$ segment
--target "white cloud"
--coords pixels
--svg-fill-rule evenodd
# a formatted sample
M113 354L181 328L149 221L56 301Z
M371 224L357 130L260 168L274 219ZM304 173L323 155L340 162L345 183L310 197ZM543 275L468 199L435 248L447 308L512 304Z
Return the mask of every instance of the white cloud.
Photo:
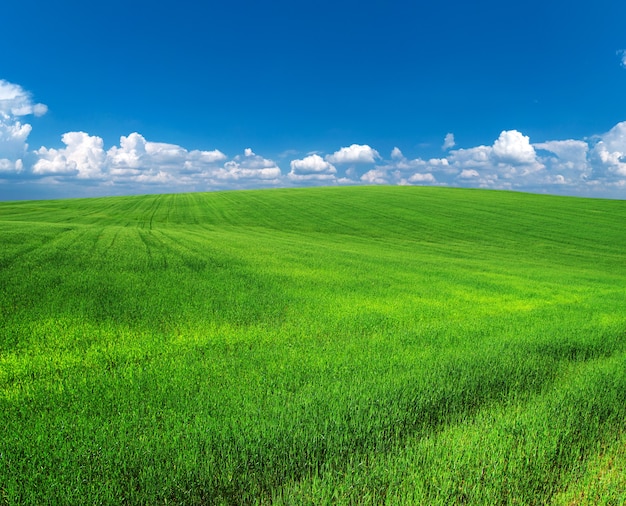
M106 149L102 138L83 132L67 132L61 136L63 147L29 150L27 140L33 128L22 117L46 114L47 106L34 102L31 94L17 85L0 79L0 176L4 182L12 182L22 178L45 179L46 183L80 181L82 189L89 181L92 188L118 187L135 192L147 185L157 185L165 191L199 191L228 188L253 188L261 186L286 186L316 182L328 184L429 184L538 191L555 191L560 193L623 196L626 186L626 122L619 123L606 133L583 140L551 140L531 144L529 137L516 130L503 130L493 144L457 149L453 133L446 134L442 147L446 156L430 159L407 159L397 146L384 161L376 149L366 144L351 144L323 157L323 151L310 151L302 159L291 159L289 173L283 174L277 162L256 154L250 147L231 159L220 151L189 150L176 144L149 141L136 131L121 137L118 145ZM298 152L284 150L280 157L296 157ZM626 51L620 51L622 62L626 67Z
M478 146L473 148L461 149L451 151L448 157L449 162L459 169L462 170L466 168L483 168L492 166L492 162L491 158L492 148L487 146Z
M449 163L447 158L433 158L426 160L419 158L408 160L397 147L391 152L391 163L381 166L387 170L412 171L418 170L423 171L445 171L449 169Z
M81 132L67 132L62 138L65 148L58 149L42 147L34 152L38 158L32 169L34 174L42 176L74 176L80 179L105 180L115 183L161 184L165 183L186 184L202 182L207 176L206 172L220 168L216 165L228 157L219 151L188 151L178 145L148 141L140 134L135 132L121 137L119 146L113 146L108 151L104 150L102 138ZM196 174L195 179L186 174Z
M0 157L10 159L14 161L20 160L26 155L28 148L26 141L32 129L31 124L22 124L19 120L4 119L0 118Z
M618 188L626 187L626 121L598 138L591 151L587 142L574 140L553 141L531 144L528 137L515 130L502 132L492 145L452 150L444 158L406 159L399 148L392 149L389 160L382 160L376 150L366 145L353 145L325 157L315 153L290 162L290 173L284 174L273 160L257 155L250 147L230 160L220 151L189 151L178 145L149 141L137 132L121 137L118 145L105 150L102 139L83 132L69 132L62 137L65 147L58 149L42 147L32 153L37 159L31 169L32 175L67 181L71 179L90 180L97 185L159 185L164 188L190 191L229 188L252 188L262 186L281 186L295 183L356 184L429 184L537 191L548 188L559 189L554 191L582 193L587 189L607 186ZM0 173L14 175L25 170L22 161L2 157L0 161ZM28 135L30 127L23 128L13 125L10 136L20 141ZM330 159L338 159L343 163L352 160L349 167L342 176ZM362 175L359 161L374 164Z
M336 168L330 162L326 161L320 156L316 154L314 154L301 159L292 160L290 164L291 170L288 176L290 179L298 181L315 180L335 180Z
M578 164L586 162L587 153L589 148L587 143L583 141L571 140L564 140L562 141L550 141L542 143L537 143L533 145L536 149L545 150L555 154L559 159L570 160Z
M173 144L147 141L143 136L137 133L133 133L128 136L120 138L120 146L111 148L107 153L108 165L112 174L120 176L126 175L130 176L137 175L146 171L165 171L173 174L183 171L187 173L200 172L228 158L220 150L208 151L201 151L195 150L190 152L180 146Z
M32 100L32 96L19 85L8 82L5 80L0 80L0 117L9 118L30 115L41 116L47 112L47 106L39 103L35 104Z
M536 154L534 149L529 142L529 137L522 134L515 130L510 131L502 131L498 139L494 142L492 151L493 155L498 162L514 165L525 164L532 164L536 163Z
M447 150L455 146L455 141L453 133L449 133L444 137L444 142L442 146L442 150Z
M253 181L259 184L278 184L282 175L281 170L274 161L267 159L255 154L249 147L244 152L244 156L237 155L234 159L225 163L223 168L213 171L210 175L212 179L223 182L228 181L234 182L249 181Z
M441 169L446 170L449 166L449 162L447 158L432 158L425 162L426 166L433 170L436 170Z
M542 163L548 167L550 171L554 172L571 173L572 177L579 178L589 174L592 170L588 161L589 146L586 142L575 140L564 140L560 141L551 141L534 144L535 149L547 152L546 156L540 156Z
M620 177L626 177L626 121L617 124L611 130L600 137L600 141L594 146L592 153L594 168L599 176Z
M143 136L135 132L127 136L121 136L119 147L115 146L109 149L107 154L110 167L119 174L134 174L139 173L140 169L149 163L146 148L147 142Z
M21 159L14 161L8 159L2 158L4 159L0 159L0 174L2 173L9 174L13 173L18 174L23 171L23 163Z
M31 94L27 92L20 86L1 79L0 82L0 171L4 173L20 173L23 168L23 159L27 156L28 148L27 139L33 129L30 124L21 122L18 118L28 115L42 116L48 110L44 104L35 104L32 100Z
M476 170L472 169L465 169L461 171L461 172L458 176L458 178L463 179L471 179L478 178L481 176L480 175Z
M459 177L466 180L468 175L474 173L465 171L480 171L483 175L490 172L486 184L496 181L511 179L521 186L530 183L531 175L545 168L538 158L537 154L528 137L515 130L503 131L492 146L478 146L473 148L453 150L448 156L450 163L457 171Z
M389 175L387 171L382 169L372 169L361 176L360 180L365 183L370 184L389 184Z
M404 159L404 156L402 152L398 147L394 147L391 153L391 158L394 160L399 160Z
M375 163L377 159L381 159L379 153L368 145L362 145L352 144L351 146L342 148L333 154L326 157L326 160L331 163L335 163L339 164L344 163Z
M456 174L456 170L451 168L447 158L432 158L428 160L424 160L420 158L410 160L405 157L399 148L394 148L391 153L391 160L377 166L372 170L362 176L360 180L373 184L397 184L401 185L420 184L441 184L433 173L444 175L451 172Z
M60 149L49 149L42 147L34 152L40 157L33 167L33 173L40 175L74 175L82 179L103 179L103 171L105 167L106 155L104 151L102 138L95 136L91 136L83 132L68 132L62 136L62 141L67 147Z
M620 63L622 67L626 68L626 50L620 50L618 51L617 52L617 56L618 55L620 59Z
M437 183L436 179L432 173L416 173L409 177L407 181L410 183L422 184L425 183Z
M206 151L194 150L187 153L183 166L186 172L200 172L216 165L217 163L225 161L227 157L225 154L218 150Z

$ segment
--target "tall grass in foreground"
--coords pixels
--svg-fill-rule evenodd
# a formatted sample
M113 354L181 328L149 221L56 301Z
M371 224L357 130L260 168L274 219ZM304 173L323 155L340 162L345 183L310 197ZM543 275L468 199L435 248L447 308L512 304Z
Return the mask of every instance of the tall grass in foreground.
M0 206L0 504L623 504L626 427L626 203L493 192L420 188L326 188L10 203Z

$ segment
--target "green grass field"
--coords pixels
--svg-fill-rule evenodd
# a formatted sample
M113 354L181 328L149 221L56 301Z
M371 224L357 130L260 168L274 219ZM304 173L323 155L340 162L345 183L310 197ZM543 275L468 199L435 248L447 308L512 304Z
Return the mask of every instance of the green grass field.
M250 191L53 201L0 203L0 504L420 504L431 505L470 504L625 504L626 495L626 202L443 188L357 187Z

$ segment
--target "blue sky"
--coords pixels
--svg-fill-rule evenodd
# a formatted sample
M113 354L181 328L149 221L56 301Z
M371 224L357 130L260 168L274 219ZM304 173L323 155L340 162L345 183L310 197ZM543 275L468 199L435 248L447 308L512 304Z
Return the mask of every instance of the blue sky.
M626 198L626 4L618 1L575 2L555 1L410 2L304 1L155 2L114 0L95 5L77 1L24 0L3 4L0 61L0 199L4 200L291 186L371 184L411 184L475 187L615 198Z

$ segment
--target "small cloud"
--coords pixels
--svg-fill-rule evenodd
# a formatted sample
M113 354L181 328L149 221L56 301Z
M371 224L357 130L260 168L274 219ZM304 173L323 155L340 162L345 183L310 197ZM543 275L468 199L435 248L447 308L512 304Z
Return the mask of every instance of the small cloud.
M290 164L291 170L287 177L293 180L297 180L301 181L306 180L324 180L335 179L336 169L330 162L326 161L320 156L316 154L314 154L301 159L292 160Z
M620 50L616 52L619 57L620 59L620 65L624 68L626 68L626 50Z
M435 177L430 173L414 173L408 180L409 183L435 183L437 182Z
M472 169L465 169L459 174L458 178L463 179L472 179L480 177L480 175L476 170Z
M471 148L454 150L448 155L448 159L451 164L458 169L463 170L466 168L482 168L491 166L490 157L491 159L492 148L488 146L479 146Z
M223 168L213 172L212 176L221 181L254 181L259 184L278 184L281 174L281 170L274 161L267 159L255 154L250 148L245 148L243 158L239 155L224 164Z
M31 94L18 85L9 82L5 80L0 79L0 114L5 120L11 117L16 117L30 115L40 116L46 113L48 109L46 105L33 102Z
M348 147L343 147L338 151L333 154L326 157L326 160L331 163L375 163L376 159L380 159L379 153L368 145L361 145L353 144Z
M456 145L453 133L449 133L444 137L444 142L442 146L442 150L446 150L450 149Z
M378 184L383 185L389 183L388 174L386 170L380 169L374 169L369 171L361 176L360 180L368 184Z
M33 106L33 114L37 117L43 116L47 113L48 109L47 105L39 103L38 103Z
M394 160L401 160L405 157L404 156L402 152L398 147L394 147L391 153L391 158Z
M300 152L294 149L287 149L278 154L277 157L281 159L297 156ZM313 153L309 153L307 154L311 154Z

